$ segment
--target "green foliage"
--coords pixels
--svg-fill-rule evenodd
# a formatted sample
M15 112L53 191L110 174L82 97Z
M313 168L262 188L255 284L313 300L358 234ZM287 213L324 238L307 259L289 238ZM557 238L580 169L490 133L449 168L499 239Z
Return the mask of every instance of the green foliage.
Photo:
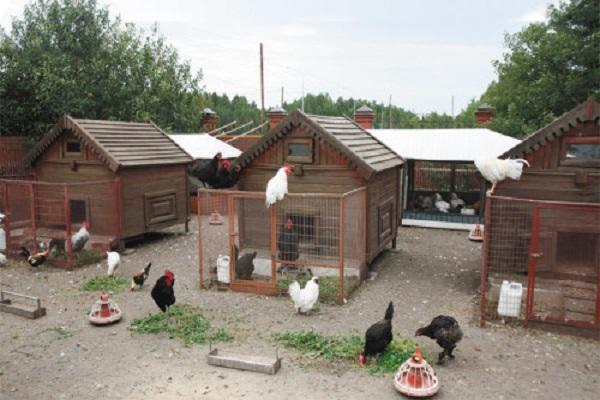
M201 74L193 74L189 64L180 60L177 52L159 33L156 27L146 35L131 25L110 18L107 8L98 6L97 0L36 0L26 6L22 18L13 20L11 33L0 32L0 129L0 134L27 135L33 141L44 133L65 113L82 118L139 121L151 119L166 130L197 130L202 102L199 95Z
M214 331L211 327L210 321L203 316L196 307L186 304L180 304L170 307L169 311L170 315L168 319L166 313L159 312L140 319L134 319L131 324L133 330L141 334L155 334L164 333L168 334L170 338L180 338L187 344L203 344L209 341L214 342L224 342L233 340L233 337L221 328Z
M319 303L326 304L339 304L339 278L334 276L321 276L319 279ZM311 277L307 274L299 275L297 276L289 274L286 279L278 279L276 285L278 288L287 290L289 286L293 281L297 280L302 288L304 287L306 283ZM357 277L350 276L345 278L345 292L347 298L349 295L359 284Z
M129 282L126 278L116 275L111 276L100 276L91 278L84 282L80 289L83 291L105 291L103 292L113 291L111 292L119 291L128 286Z
M356 335L346 336L332 336L322 335L312 331L298 331L292 332L276 333L272 335L273 339L285 347L326 359L331 361L342 360L356 360L358 356L364 347L364 338ZM395 338L388 346L385 352L376 361L371 361L371 366L367 369L370 374L377 374L395 372L401 364L410 358L416 349L416 344L409 339L403 338Z
M520 136L531 133L571 109L591 96L600 101L600 17L600 3L596 0L574 0L560 4L557 8L550 6L550 17L547 23L532 23L519 32L512 35L507 35L505 42L508 49L501 60L494 61L498 79L491 83L482 97L482 101L488 102L496 108L497 117L488 125L491 129L515 136Z
M222 125L235 121L237 121L240 125L249 121L253 121L257 124L260 124L261 118L260 110L255 102L250 102L243 96L235 96L230 99L226 94L220 95L216 93L207 93L202 95L203 103L217 113L219 120L219 124Z

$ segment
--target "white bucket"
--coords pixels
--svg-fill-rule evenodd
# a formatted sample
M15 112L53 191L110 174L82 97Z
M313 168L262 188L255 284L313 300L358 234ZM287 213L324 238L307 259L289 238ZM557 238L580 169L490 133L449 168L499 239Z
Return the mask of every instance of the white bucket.
M229 265L230 263L230 257L228 256L219 255L217 259L217 281L225 283L230 283L230 273L229 275L230 269Z
M510 317L519 317L521 309L522 294L523 288L521 283L517 282L510 282L504 280L501 287L500 292L497 311L499 315Z

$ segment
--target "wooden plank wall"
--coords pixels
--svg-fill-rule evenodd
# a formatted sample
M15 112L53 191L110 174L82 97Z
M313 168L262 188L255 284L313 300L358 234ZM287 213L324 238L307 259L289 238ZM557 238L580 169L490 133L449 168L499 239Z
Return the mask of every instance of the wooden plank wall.
M378 174L369 182L368 189L368 214L367 221L368 225L367 246L367 257L369 263L379 254L379 252L383 249L396 237L398 221L397 215L397 205L399 189L399 168L384 171ZM392 203L392 235L380 244L378 227L379 225L378 215L380 206L389 201Z

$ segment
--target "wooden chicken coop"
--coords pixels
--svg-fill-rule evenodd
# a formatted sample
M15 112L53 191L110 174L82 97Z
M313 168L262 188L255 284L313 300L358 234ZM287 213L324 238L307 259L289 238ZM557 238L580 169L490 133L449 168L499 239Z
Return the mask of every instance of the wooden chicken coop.
M6 182L2 185L3 207L7 216L4 224L13 230L7 233L7 238L17 250L21 244L36 238L46 237L64 240L79 228L84 220L90 224L91 244L103 249L122 245L123 240L178 224L188 223L188 200L186 166L192 159L153 123L135 123L112 121L76 119L65 115L37 144L26 157L34 173L34 180Z
M593 329L597 336L600 326L600 106L596 101L589 100L544 127L504 154L505 158L526 158L531 165L518 181L508 180L499 183L493 195L487 199L482 281L481 318L495 318L500 286L504 279L521 283L524 289L521 316L526 322L543 322Z
M365 278L367 264L373 261L381 251L391 244L396 245L399 183L402 159L349 118L312 115L296 110L273 126L256 144L241 155L236 162L244 169L238 185L240 191L199 191L199 199L206 212L215 210L227 220L222 228L211 227L207 221L201 222L203 234L214 243L222 241L218 251L201 243L201 264L213 266L218 254L232 256L234 243L242 253L257 251L256 271L264 261L262 288L276 288L276 271L281 265L294 264L307 268L319 268L317 274L326 275L330 272L339 276L354 275L359 281ZM293 165L293 174L287 178L289 195L285 199L266 209L264 192L268 181L286 163ZM297 260L284 259L278 255L278 239L287 220L291 220L299 238ZM233 282L232 287L245 291L259 283ZM209 277L201 275L201 283Z

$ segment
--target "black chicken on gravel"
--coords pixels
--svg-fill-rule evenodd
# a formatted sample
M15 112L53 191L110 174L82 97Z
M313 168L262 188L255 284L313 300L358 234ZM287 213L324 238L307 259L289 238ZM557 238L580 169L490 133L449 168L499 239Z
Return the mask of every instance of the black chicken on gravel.
M452 353L455 348L457 343L462 339L463 333L456 319L450 316L439 315L433 319L431 323L428 326L417 329L414 336L425 336L436 340L437 344L443 348L443 350L439 355L438 360L438 364L442 363L446 355L451 359L455 359Z
M365 336L365 346L358 359L360 365L365 365L367 357L377 355L384 352L389 343L391 342L393 337L392 330L392 321L394 310L393 303L390 301L385 313L384 319L370 326L367 330Z

